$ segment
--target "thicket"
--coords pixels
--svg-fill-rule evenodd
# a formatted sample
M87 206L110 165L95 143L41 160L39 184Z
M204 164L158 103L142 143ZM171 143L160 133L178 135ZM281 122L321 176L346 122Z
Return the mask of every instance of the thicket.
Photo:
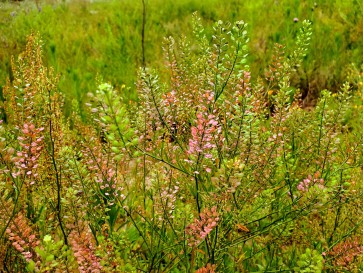
M78 102L74 100L68 115L64 114L65 95L58 88L59 76L44 64L42 58L44 44L38 35L29 36L25 51L12 61L12 81L8 80L3 90L3 118L0 129L1 194L0 201L0 267L3 272L282 272L359 272L363 270L362 211L362 85L350 82L362 83L361 71L353 69L337 93L323 90L315 108L304 109L301 91L291 85L309 51L312 34L310 21L301 22L294 43L287 47L280 44L274 44L272 61L266 67L263 78L254 78L250 69L248 27L244 21L229 22L217 21L208 32L195 14L192 21L193 38L165 38L162 47L167 66L162 75L151 69L141 68L136 79L138 100L130 101L123 96L128 87L114 88L112 84L100 81L96 90L89 93L86 108L86 123L80 116ZM206 33L212 33L210 42Z

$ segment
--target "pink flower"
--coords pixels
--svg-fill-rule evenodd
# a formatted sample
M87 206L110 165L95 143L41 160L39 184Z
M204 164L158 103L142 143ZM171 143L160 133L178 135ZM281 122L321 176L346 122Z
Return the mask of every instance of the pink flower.
M42 143L44 138L45 137L39 134L45 129L43 127L39 128L35 128L34 124L25 123L22 130L23 136L18 137L19 144L22 148L22 150L17 152L15 157L12 159L18 171L13 173L13 177L17 177L25 174L30 180L29 184L31 185L35 183L34 180L38 175L37 170L38 164L38 160L40 156L43 149Z
M218 225L219 217L218 218L219 215L217 211L215 206L210 209L207 208L203 210L200 214L200 219L194 219L194 222L186 227L186 232L189 237L188 240L188 245L192 247L198 245L201 241L205 239L210 232Z
M83 231L79 234L75 233L77 232L72 232L69 237L71 246L78 264L78 268L81 273L92 273L90 272L98 273L102 272L102 267L100 263L101 259L95 255L95 245L93 241L92 235L90 231Z
M207 264L206 266L201 268L194 272L197 273L215 273L216 267L216 265Z
M311 186L316 185L319 187L317 188L323 189L324 187L324 179L320 178L319 179L320 173L318 172L314 174L314 178L310 175L305 179L298 184L297 189L301 192L308 192Z
M345 241L341 242L333 247L333 249L328 253L331 258L332 258L335 268L339 268L344 269L347 271L351 271L354 265L352 263L353 259L360 257L363 255L363 245L360 244L358 236L357 238L350 238Z
M191 134L192 138L189 141L189 145L188 154L196 154L200 153L204 155L205 158L212 159L212 155L210 151L217 147L214 141L215 137L218 139L220 138L219 135L221 131L219 125L219 124L214 115L205 113L198 113L196 117L197 117L197 124L191 128Z
M39 246L40 241L36 239L36 235L33 232L32 228L25 217L19 213L13 220L12 222L6 230L9 237L9 241L12 241L12 245L16 250L22 254L26 261L28 261L33 258L36 254L35 253L35 247Z

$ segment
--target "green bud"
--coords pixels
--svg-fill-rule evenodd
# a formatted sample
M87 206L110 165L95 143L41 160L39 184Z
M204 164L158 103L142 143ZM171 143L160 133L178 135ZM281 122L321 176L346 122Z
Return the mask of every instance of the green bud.
M111 124L109 128L111 131L116 131L117 130L117 126L115 124Z
M109 134L108 133L107 138L109 141L114 141L115 139L115 138L114 134Z
M115 153L120 153L120 151L118 147L112 147L111 150Z
M45 235L43 240L46 244L47 243L51 242L52 238L50 235Z
M134 138L131 143L134 145L137 145L138 143L138 138Z

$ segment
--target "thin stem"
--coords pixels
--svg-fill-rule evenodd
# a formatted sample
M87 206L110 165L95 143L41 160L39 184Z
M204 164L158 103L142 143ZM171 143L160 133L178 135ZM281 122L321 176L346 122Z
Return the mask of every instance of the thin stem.
M68 245L67 235L66 234L63 225L61 214L61 170L58 170L58 167L56 163L55 157L55 140L53 136L53 125L51 115L49 118L49 133L51 144L51 157L52 163L55 173L56 182L57 190L57 204L56 208L57 212L57 217L63 236L65 245ZM49 92L49 101L48 105L49 109L49 114L52 115L53 111L52 107L51 106L51 100L50 89Z

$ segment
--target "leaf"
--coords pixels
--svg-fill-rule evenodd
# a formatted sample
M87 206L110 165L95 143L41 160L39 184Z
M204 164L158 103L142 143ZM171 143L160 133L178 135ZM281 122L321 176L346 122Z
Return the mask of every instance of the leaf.
M46 262L50 262L54 260L54 255L52 254L48 255L46 258Z
M52 237L49 235L45 235L43 241L46 243L48 243L52 241Z
M130 227L127 231L127 239L132 242L136 241L140 237L138 232L136 228L134 227Z
M35 270L35 265L36 265L34 261L32 260L30 260L27 265L26 268L28 272L34 272Z
M248 233L251 231L245 226L240 224L236 224L237 231L240 233L240 232L244 232Z
M118 147L114 147L114 146L110 149L115 153L120 153L120 151Z

